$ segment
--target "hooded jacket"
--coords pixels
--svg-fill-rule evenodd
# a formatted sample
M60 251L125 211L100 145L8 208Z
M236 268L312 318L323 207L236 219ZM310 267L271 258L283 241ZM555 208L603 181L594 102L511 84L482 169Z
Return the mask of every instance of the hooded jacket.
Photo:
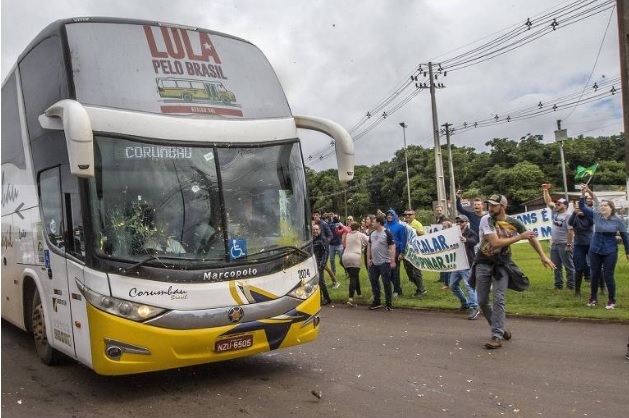
M393 209L389 209L386 213L388 215L390 214L394 217L390 223L387 219L384 226L390 231L394 238L396 250L396 254L403 254L405 251L407 240L407 235L406 228L400 222L397 213Z

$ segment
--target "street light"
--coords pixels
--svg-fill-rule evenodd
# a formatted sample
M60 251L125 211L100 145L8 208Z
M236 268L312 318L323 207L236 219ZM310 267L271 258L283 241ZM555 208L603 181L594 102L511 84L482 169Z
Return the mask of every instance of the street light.
M410 185L409 176L408 162L407 149L406 143L405 130L407 126L404 122L399 123L403 130L404 148L405 157L406 175L407 186L408 202L408 209L411 210L413 209L411 205Z

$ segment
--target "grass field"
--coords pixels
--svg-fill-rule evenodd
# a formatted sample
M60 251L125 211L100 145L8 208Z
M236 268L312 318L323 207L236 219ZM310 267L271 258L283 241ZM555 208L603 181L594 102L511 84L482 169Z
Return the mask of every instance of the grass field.
M605 309L607 297L599 293L597 307L586 307L590 289L588 282L583 282L580 298L575 297L573 292L566 289L554 290L553 272L543 266L534 250L527 243L512 245L513 259L530 279L531 285L528 291L523 292L507 291L507 314L531 317L582 318L602 320L629 321L629 263L625 256L624 249L621 244L615 275L616 287L616 309L612 310ZM438 281L438 272L423 272L424 284L428 293L421 298L414 298L415 286L409 282L405 271L402 266L401 279L404 295L393 302L394 307L457 311L461 303L450 291L441 290L442 283ZM332 300L336 303L346 303L348 296L348 280L344 275L343 269L337 264L337 273L341 286L337 289L331 289L329 277L326 272L326 280ZM358 303L368 305L372 297L371 289L365 268L361 268L360 279L363 297ZM542 241L542 246L549 256L548 241Z

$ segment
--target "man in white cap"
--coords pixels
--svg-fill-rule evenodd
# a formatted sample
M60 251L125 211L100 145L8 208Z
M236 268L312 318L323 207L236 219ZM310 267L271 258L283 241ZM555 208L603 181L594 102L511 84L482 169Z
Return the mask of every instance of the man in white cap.
M565 198L560 198L553 202L548 189L550 185L544 184L542 187L544 200L547 206L552 212L550 258L557 267L554 273L554 285L555 289L559 290L563 288L563 268L566 272L566 285L569 290L574 290L575 286L575 270L573 258L573 248L574 234L573 227L568 223L571 214L568 210L569 203Z
M482 312L491 327L492 338L484 346L489 349L496 349L502 347L502 340L510 340L512 336L511 332L505 327L506 311L506 295L509 279L509 272L505 264L512 263L510 245L526 238L538 254L543 265L555 269L553 262L547 257L535 236L535 232L526 229L525 225L517 219L506 215L506 211L508 204L507 200L503 195L495 194L484 202L489 204L489 213L482 218L479 227L480 247L476 259L475 274L477 298ZM489 293L493 287L493 307L489 303Z

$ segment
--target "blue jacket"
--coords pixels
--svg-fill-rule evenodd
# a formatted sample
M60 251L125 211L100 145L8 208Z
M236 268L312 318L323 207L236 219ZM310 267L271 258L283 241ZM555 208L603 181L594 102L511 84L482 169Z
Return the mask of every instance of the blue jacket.
M593 220L594 224L594 232L590 246L590 251L597 254L606 255L611 254L618 251L618 245L616 236L619 231L625 248L625 253L629 255L629 241L626 228L621 219L617 216L612 216L606 219L602 215L599 210L593 210L585 204L585 199L581 197L579 203L582 210L586 217Z
M573 227L574 234L574 245L580 245L589 246L591 242L593 230L593 220L585 216L578 216L577 212L573 212L568 220L568 224Z
M397 214L393 209L389 209L386 213L387 215L390 214L394 216L391 222L387 220L384 225L386 229L390 231L394 238L396 250L396 254L401 254L405 252L406 245L407 241L407 235L406 228L400 222Z

